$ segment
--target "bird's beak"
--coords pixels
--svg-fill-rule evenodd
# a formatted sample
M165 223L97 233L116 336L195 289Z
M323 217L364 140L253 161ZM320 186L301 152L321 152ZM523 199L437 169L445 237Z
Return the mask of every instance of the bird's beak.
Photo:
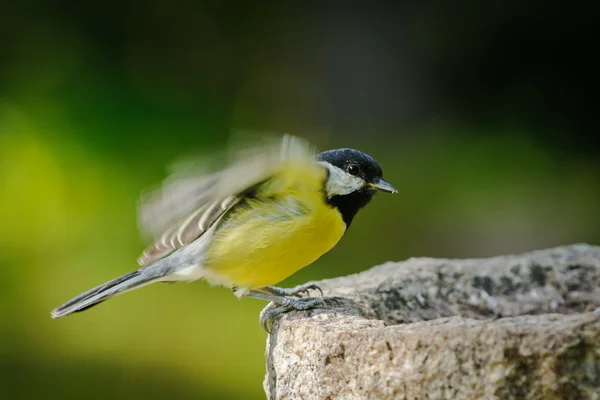
M369 184L375 190L387 193L396 193L398 192L396 188L395 188L389 183L382 178L380 178L377 182Z

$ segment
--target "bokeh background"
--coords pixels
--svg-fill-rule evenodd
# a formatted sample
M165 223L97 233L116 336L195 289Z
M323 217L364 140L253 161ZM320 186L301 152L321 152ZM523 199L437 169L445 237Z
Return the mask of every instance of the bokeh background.
M286 281L285 285L357 272L387 260L402 260L412 256L473 257L512 253L576 242L600 243L600 158L597 78L594 12L575 2L504 1L427 1L382 5L329 2L288 4L283 2L51 1L14 0L0 2L0 384L3 398L12 399L233 399L262 399L265 335L256 322L263 303L252 299L237 300L229 291L202 283L150 286L69 318L51 321L48 311L75 294L131 270L144 244L136 228L136 200L141 190L164 179L168 164L191 151L209 155L224 148L229 134L237 129L287 132L305 136L322 148L357 147L379 159L387 179L401 190L398 196L380 196L357 217L349 233L331 253Z

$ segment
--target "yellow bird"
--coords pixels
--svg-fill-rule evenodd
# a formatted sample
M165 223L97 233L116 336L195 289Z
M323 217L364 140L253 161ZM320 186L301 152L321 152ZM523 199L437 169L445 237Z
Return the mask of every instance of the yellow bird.
M357 212L367 205L377 191L395 193L396 189L384 180L381 167L373 158L359 151L351 149L330 150L317 154L309 143L297 137L286 135L276 142L237 152L233 161L225 168L211 174L201 174L193 168L185 174L181 173L170 178L160 189L143 198L140 209L140 228L158 238L138 259L141 268L89 290L53 310L51 316L56 318L87 309L109 298L154 282L192 281L203 278L210 283L232 288L238 297L246 296L269 301L280 310L261 313L261 324L266 330L270 319L279 313L292 309L306 309L323 305L323 298L301 298L300 295L318 287L308 284L289 289L272 286L313 262L333 247L346 232Z

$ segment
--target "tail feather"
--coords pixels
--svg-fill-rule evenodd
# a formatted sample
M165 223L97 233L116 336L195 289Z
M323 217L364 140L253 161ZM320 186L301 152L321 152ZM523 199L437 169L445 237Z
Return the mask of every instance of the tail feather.
M112 280L87 291L56 308L51 313L52 318L59 318L72 313L83 311L108 299L109 298L141 286L151 283L157 279L157 275L144 274L141 270L137 270Z

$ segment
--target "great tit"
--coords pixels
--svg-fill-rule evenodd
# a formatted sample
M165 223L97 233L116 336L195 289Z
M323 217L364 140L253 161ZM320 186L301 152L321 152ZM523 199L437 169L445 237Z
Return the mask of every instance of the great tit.
M156 282L193 281L202 278L210 283L231 288L238 297L246 296L266 300L283 311L290 309L305 309L325 304L322 298L299 298L311 289L320 289L311 284L286 289L273 286L319 258L337 243L348 229L358 211L368 204L376 192L397 193L396 189L383 179L382 169L373 158L355 149L335 149L316 154L311 144L297 137L286 135L276 141L235 152L234 157L226 167L210 174L199 173L197 168L191 168L185 173L179 172L167 180L161 188L145 195L140 203L139 221L141 231L153 234L157 240L137 259L141 268L89 290L53 310L50 316L57 318L87 309L116 295ZM274 316L273 311L261 314L261 325L267 330L268 320Z

